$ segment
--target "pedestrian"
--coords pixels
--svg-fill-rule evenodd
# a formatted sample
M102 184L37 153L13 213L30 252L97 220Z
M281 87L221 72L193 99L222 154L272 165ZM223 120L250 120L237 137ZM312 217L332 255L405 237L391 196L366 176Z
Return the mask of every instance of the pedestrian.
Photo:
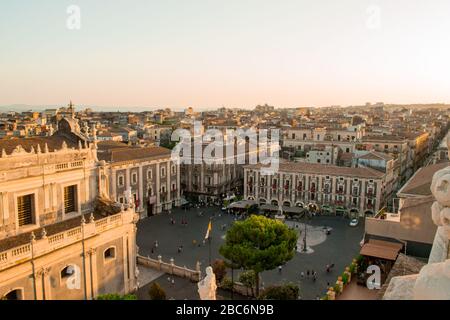
M154 251L154 247L152 247L151 252L153 255Z
M304 277L304 272L302 271L300 275L301 279L305 278Z
M195 247L197 243L197 242L194 238L194 240L192 242Z
M281 264L278 268L279 273L283 272L282 271L282 267Z
M179 246L178 249L178 253L181 253L182 249L182 246Z
M330 265L327 264L326 267L326 272L329 273L330 271Z
M308 269L306 273L307 274L307 278L309 278L310 274L310 270Z
M158 246L158 242L159 241L155 240L154 245L154 246L157 250Z

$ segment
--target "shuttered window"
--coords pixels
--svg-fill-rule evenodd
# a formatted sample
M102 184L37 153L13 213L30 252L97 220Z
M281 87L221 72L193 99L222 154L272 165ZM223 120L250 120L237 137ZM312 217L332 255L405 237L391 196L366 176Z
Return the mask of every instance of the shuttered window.
M18 209L18 216L19 226L21 226L28 225L33 223L33 201L34 195L32 194L28 194L30 195L26 195L18 197L17 201Z
M71 185L73 186L68 186L64 188L64 205L65 213L69 213L77 211L76 204L76 185Z

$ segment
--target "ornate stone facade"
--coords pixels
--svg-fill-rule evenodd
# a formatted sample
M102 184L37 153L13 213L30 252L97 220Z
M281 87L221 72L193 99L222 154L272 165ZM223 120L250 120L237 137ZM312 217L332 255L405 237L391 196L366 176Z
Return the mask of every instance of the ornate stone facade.
M122 207L108 199L107 184L107 163L98 161L96 143L81 131L75 119L62 119L59 123L59 129L52 137L0 140L1 157L0 162L0 298L37 300L60 299L91 299L100 294L113 293L128 293L136 288L136 227L137 217L133 206Z

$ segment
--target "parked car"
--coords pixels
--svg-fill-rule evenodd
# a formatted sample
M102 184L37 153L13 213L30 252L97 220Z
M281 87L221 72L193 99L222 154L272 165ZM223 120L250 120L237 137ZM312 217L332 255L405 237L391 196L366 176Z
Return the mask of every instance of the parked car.
M349 226L354 227L358 225L359 224L359 220L357 219L352 219L349 224Z

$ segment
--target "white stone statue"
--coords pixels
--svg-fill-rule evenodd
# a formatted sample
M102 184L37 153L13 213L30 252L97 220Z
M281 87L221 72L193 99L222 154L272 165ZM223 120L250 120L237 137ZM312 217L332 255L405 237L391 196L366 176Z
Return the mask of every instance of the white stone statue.
M129 187L124 191L124 195L126 204L130 205L134 204L134 198L132 194L131 188Z
M433 221L438 227L433 244L428 263L421 270L419 274L400 277L393 277L383 299L405 299L428 300L450 300L450 200L450 166L435 173L432 180L431 190L436 200L431 207ZM448 140L447 145L450 151L450 141Z
M206 274L205 278L198 283L198 291L201 300L216 300L216 289L217 291L216 279L215 275L211 266L206 267Z

